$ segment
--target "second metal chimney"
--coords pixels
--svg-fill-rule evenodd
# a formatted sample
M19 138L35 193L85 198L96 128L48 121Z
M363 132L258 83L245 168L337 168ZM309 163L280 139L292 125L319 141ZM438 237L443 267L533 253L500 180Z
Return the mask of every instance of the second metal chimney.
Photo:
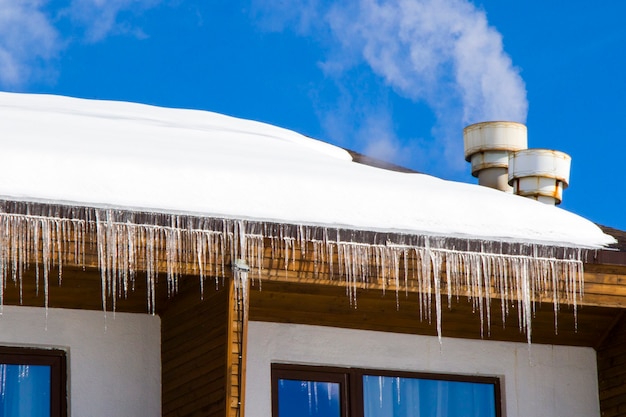
M569 181L571 157L563 152L544 149L527 149L514 152L510 154L508 176L509 184L513 186L515 194L535 199L547 204L556 205L561 203L563 189L567 188Z

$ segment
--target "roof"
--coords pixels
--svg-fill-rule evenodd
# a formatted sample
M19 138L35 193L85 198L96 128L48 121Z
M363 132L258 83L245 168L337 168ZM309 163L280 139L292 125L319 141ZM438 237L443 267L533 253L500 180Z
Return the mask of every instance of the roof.
M188 214L200 216L365 230L486 240L525 242L566 246L600 247L613 243L614 239L588 220L561 209L475 185L442 180L425 174L394 171L356 163L349 151L278 127L204 111L169 109L131 103L87 100L56 96L0 93L0 117L2 152L0 156L0 199L14 201L28 201L75 206L110 207L147 212ZM367 163L367 158L357 157L359 161Z
M620 252L626 252L626 231L624 231L614 228L602 225L598 226L607 234L613 236L616 240L614 244L610 245L610 248L616 250Z

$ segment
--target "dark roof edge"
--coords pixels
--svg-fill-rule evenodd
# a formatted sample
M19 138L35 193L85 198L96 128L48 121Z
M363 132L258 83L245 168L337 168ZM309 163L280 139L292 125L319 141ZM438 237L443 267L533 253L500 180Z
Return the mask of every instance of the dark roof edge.
M590 251L585 263L598 264L615 265L626 266L626 232L618 229L597 224L603 232L612 236L618 241L606 249L594 251ZM354 162L378 168L405 173L422 173L417 171L368 156L352 150L343 148L352 156Z
M614 237L618 241L606 249L596 251L593 255L589 254L587 261L587 263L594 264L611 265L626 266L626 232L618 229L597 224L597 226L605 233Z
M354 162L378 168L404 173L422 173L417 171L398 165L382 160L378 159L344 148L352 157Z
M610 247L620 252L626 252L626 231L624 231L614 228L597 224L598 227L605 233L614 237L618 241L614 244Z

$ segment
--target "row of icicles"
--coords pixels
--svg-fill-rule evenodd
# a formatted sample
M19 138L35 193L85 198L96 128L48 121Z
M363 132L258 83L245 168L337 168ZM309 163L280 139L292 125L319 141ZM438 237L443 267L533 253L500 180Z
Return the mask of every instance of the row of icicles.
M199 277L202 296L206 279L214 279L216 285L232 271L239 294L247 299L248 277L260 285L264 272L279 260L284 271L293 271L303 262L311 267L303 273L312 279L344 280L349 302L357 309L356 290L361 287L395 291L397 304L401 291L418 293L420 319L432 320L433 306L438 335L441 339L442 302L450 307L454 299L467 296L481 319L481 333L491 331L491 300L499 297L503 324L509 313L509 306L516 306L520 331L526 332L529 343L532 335L531 321L537 299L547 299L553 303L556 317L562 302L576 307L583 295L583 266L580 250L559 248L560 259L544 246L520 244L516 254L454 249L457 239L418 237L376 236L368 243L346 240L346 231L313 226L284 225L237 220L213 219L193 222L183 216L167 215L170 225L133 223L119 211L93 209L93 215L82 219L30 214L0 213L0 307L4 301L4 291L9 281L19 286L21 296L24 271L34 264L38 290L40 281L47 309L51 269L58 268L58 285L62 285L62 263L74 266L98 267L101 273L102 306L105 311L109 298L115 311L116 301L132 291L139 272L144 273L147 285L147 311L155 314L157 275L165 273L169 297L177 293L179 276L191 274ZM482 248L492 249L493 242L484 242ZM245 268L230 264L243 261ZM89 265L95 257L98 265Z

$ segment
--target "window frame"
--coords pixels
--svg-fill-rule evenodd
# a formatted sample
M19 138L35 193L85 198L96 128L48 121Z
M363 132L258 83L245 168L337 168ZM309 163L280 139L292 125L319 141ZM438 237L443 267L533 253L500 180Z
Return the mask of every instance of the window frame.
M278 417L278 380L287 379L305 381L340 382L340 389L341 417L364 417L363 382L363 376L378 376L408 378L447 381L490 384L494 386L495 417L502 417L501 377L493 376L455 374L403 371L360 368L319 366L311 365L300 365L280 363L271 363L271 372L272 417Z
M278 417L278 386L279 380L284 379L294 380L339 383L340 391L340 417L350 417L350 400L353 396L350 390L350 374L345 372L347 368L316 366L283 364L272 364L271 369L272 416Z
M50 417L67 417L67 356L66 351L59 349L53 349L7 346L0 346L0 364L17 365L38 365L50 367Z

